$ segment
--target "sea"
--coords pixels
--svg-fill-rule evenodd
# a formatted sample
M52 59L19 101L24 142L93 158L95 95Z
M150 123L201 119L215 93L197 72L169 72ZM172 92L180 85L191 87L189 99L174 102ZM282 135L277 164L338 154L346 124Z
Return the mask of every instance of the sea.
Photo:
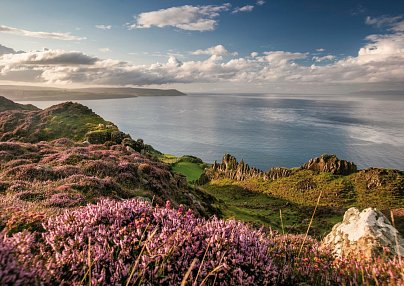
M253 166L266 170L272 167L298 167L310 159L325 154L336 154L338 158L353 161L359 168L380 167L404 170L404 96L370 95L310 95L278 94L190 94L186 96L154 96L119 99L111 99L79 101L107 120L114 122L123 131L128 133L135 139L140 138L161 152L178 156L190 154L201 158L206 162L220 161L225 153L229 153ZM22 102L31 103L43 109L59 102L54 101Z

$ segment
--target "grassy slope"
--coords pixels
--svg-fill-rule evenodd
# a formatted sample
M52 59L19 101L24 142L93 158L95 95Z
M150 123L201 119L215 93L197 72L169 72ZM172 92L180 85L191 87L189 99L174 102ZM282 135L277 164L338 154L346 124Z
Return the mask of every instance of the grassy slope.
M200 164L189 162L178 162L174 164L173 163L172 170L175 172L182 174L186 176L188 181L191 182L196 180L200 177L204 170L202 166Z
M171 165L172 171L184 175L187 179L188 182L192 182L200 178L208 164L204 163L199 159L191 156L187 156L177 157L170 154L162 154L158 159L167 164Z
M249 222L257 226L271 227L282 232L282 226L280 216L280 210L282 210L282 218L285 232L290 233L301 233L306 231L309 220L312 214L313 208L309 206L290 202L284 199L258 191L253 191L239 183L228 179L214 180L202 187L205 192L215 197L218 201L215 206L219 208L225 218L234 218L242 221ZM330 231L333 225L341 219L343 212L341 208L334 208L320 207L310 233L317 236L321 236Z
M96 131L100 132L107 131L118 131L117 127L111 123L105 120L96 114L90 109L77 103L68 102L53 106L44 110L35 110L31 111L21 110L7 110L0 113L0 141L16 140L20 141L33 143L41 141L49 141L60 138L68 138L77 141L83 141L88 132ZM109 128L105 128L108 124Z

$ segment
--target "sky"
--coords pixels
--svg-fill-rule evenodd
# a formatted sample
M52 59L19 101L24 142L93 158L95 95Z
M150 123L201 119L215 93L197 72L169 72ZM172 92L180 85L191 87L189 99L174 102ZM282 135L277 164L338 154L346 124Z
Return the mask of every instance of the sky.
M132 86L174 88L187 92L258 92L303 93L340 93L358 91L404 90L404 0L367 1L347 0L236 0L232 1L214 0L207 1L189 0L73 0L65 1L43 0L2 0L0 4L0 84L14 84L56 86L65 88L88 86Z

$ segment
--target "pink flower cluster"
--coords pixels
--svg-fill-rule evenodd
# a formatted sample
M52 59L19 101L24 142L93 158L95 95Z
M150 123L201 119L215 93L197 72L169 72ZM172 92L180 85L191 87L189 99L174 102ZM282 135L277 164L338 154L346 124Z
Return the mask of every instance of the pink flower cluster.
M376 264L361 261L335 260L328 251L318 249L318 242L308 238L299 257L299 250L304 237L293 235L283 236L254 229L247 225L233 220L226 221L213 218L208 220L194 217L193 212L170 208L169 204L164 207L152 207L150 203L140 200L113 201L108 199L74 210L69 210L58 216L49 219L44 225L44 232L40 234L25 232L15 234L11 237L0 240L0 271L2 284L27 283L35 279L46 285L120 285L133 284L140 285L180 285L183 280L189 285L294 285L303 282L313 285L357 285L365 283L393 284L398 285L404 283L404 278L399 275L404 265L396 261L380 261Z

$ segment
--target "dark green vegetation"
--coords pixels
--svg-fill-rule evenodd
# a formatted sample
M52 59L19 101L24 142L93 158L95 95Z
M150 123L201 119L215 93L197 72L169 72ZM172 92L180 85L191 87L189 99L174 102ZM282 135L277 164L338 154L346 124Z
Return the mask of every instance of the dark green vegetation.
M15 101L51 101L87 100L112 99L121 98L128 98L142 96L180 96L185 94L177 90L171 89L167 90L157 89L131 88L93 88L71 89L50 88L27 86L0 86L0 96L4 96Z
M209 167L209 164L204 163L202 160L193 156L186 155L179 158L172 166L172 170L175 172L185 175L187 178L188 182L194 182L200 178L200 177L203 173L205 169L205 168Z
M196 157L190 155L186 155L181 157L177 157L169 154L163 154L157 158L167 164L171 165L173 171L180 174L184 175L189 183L192 183L199 179L204 172L205 168L209 167L210 165L205 163L200 159Z

